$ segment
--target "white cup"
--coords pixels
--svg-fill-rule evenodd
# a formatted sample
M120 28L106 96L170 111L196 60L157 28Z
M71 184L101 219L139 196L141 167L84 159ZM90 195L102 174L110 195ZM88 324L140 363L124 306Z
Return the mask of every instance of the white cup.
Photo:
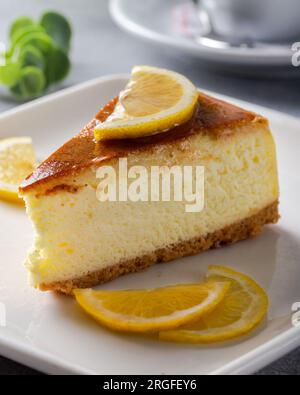
M258 41L285 41L294 38L300 37L300 0L198 0L198 6L201 11L205 10L208 14L213 28L215 32L222 36L230 38L248 39Z

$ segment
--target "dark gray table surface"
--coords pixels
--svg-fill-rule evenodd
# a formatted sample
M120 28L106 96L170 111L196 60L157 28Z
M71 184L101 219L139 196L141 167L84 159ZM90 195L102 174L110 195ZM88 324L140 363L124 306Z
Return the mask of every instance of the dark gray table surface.
M46 0L42 2L38 0L11 0L0 3L0 41L5 41L8 26L10 21L20 15L29 15L37 17L44 9L53 9L62 11L71 19L74 29L74 38L72 54L73 66L72 72L61 88L103 75L118 73L128 73L134 64L148 64L170 68L182 73L191 78L199 87L239 98L285 112L300 117L300 79L288 78L288 70L285 78L275 78L271 76L257 77L250 76L238 77L227 72L214 71L211 66L205 66L199 60L168 49L159 48L145 43L119 30L111 20L107 8L107 0ZM300 374L300 348L257 374L264 375L285 375ZM4 358L0 357L0 374L21 375L39 374L39 373ZM18 104L0 94L0 112L7 110Z

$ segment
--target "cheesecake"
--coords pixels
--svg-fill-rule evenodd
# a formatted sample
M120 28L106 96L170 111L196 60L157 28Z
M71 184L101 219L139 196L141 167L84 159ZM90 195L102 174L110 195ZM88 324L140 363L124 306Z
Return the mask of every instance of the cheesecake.
M111 280L125 274L143 270L157 263L167 262L214 248L233 243L259 235L266 224L275 224L279 218L278 206L279 192L275 143L266 118L204 94L200 93L192 118L164 132L143 138L103 141L96 141L94 133L95 127L109 119L118 103L118 97L109 102L81 132L46 159L21 185L20 193L25 201L28 214L34 225L36 236L35 244L28 256L26 264L33 284L36 288L71 294L74 289L92 287ZM127 160L128 167L141 165L150 170L151 166L202 166L205 170L205 180L204 184L205 200L203 210L196 212L186 212L184 201L113 201L100 202L96 193L99 183L97 173L101 167L109 166L118 172L120 158Z

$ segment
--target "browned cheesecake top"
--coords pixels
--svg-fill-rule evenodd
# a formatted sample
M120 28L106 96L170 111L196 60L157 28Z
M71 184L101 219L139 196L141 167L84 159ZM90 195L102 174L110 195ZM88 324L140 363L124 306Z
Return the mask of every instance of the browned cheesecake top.
M106 105L86 127L76 136L61 147L47 159L24 181L20 187L20 192L26 192L43 183L46 183L52 179L75 174L82 169L87 168L94 165L98 165L110 159L127 156L131 153L149 149L151 147L186 138L193 134L200 133L210 134L214 138L223 138L231 134L236 127L258 120L262 122L267 122L264 118L260 117L254 113L242 109L235 106L201 93L199 96L198 104L193 117L190 121L182 125L175 127L170 131L152 136L137 139L97 142L94 137L94 128L98 121L104 122L113 111L118 99L116 98Z

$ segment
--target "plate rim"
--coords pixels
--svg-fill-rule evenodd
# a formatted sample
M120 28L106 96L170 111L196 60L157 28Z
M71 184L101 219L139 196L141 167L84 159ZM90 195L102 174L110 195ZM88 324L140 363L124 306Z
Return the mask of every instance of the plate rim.
M300 346L300 327L292 327L274 337L265 343L244 354L220 368L209 373L209 375L228 375L251 374L280 358L294 349ZM51 374L62 374L66 373L70 374L91 375L101 374L101 372L96 372L79 365L71 363L64 359L38 348L33 345L27 344L17 339L13 339L0 333L0 353L5 357L43 372ZM128 74L113 74L93 79L88 81L60 91L32 101L0 114L0 121L16 116L21 113L51 102L88 88L105 83L124 79L128 79ZM300 118L294 117L269 108L228 96L219 94L211 91L204 91L223 99L238 103L242 106L250 106L266 113L267 116L276 117L282 117L293 122L300 122Z
M176 40L171 37L147 28L132 20L122 12L122 5L125 0L109 0L109 9L111 17L119 27L137 37L139 37L150 42L158 44L161 46L167 45L175 49L179 49L187 53L192 53L199 56L202 55L203 60L215 60L221 56L222 56L222 63L241 63L245 65L270 66L290 66L292 54L291 49L287 48L278 56L278 50L267 54L265 49L252 49L242 49L234 48L226 50L227 51L217 48L208 48L203 45L183 40ZM237 58L235 62L233 61L233 57Z
M70 87L64 88L56 92L49 93L44 96L16 106L0 113L0 121L13 116L20 112L23 112L37 106L43 105L60 98L71 95L83 89L86 89L95 85L120 79L128 80L131 74L127 73L113 73L91 79L84 82L78 83ZM293 122L300 122L300 117L281 111L272 108L265 105L256 104L256 103L236 97L223 94L216 91L198 88L199 91L226 101L230 100L235 104L236 102L238 106L242 106L256 108L258 112L267 112L271 117L282 116L285 120Z

